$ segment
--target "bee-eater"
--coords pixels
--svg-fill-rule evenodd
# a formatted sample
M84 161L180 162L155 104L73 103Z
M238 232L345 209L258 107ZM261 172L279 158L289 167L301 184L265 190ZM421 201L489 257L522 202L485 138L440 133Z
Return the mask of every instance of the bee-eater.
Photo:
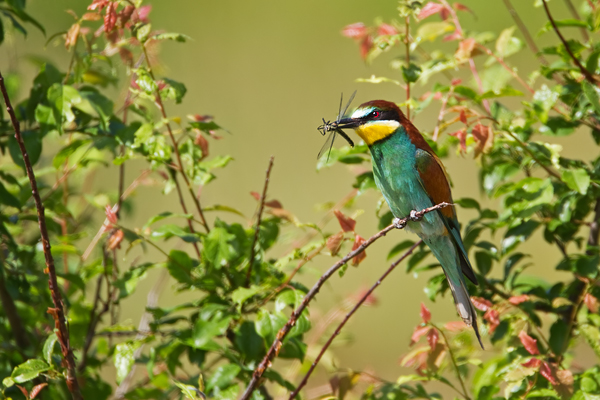
M337 125L339 129L353 128L369 147L372 159L374 178L393 214L398 219L411 215L412 210L418 211L443 202L452 203L450 187L445 170L440 160L418 130L394 103L382 100L374 100L360 105L351 117L340 120ZM465 323L473 328L482 347L474 308L470 300L463 274L472 282L477 285L477 280L470 263L462 240L454 206L449 206L424 215L421 220L408 222L407 228L417 234L429 247L440 263L447 279L454 298L458 313Z

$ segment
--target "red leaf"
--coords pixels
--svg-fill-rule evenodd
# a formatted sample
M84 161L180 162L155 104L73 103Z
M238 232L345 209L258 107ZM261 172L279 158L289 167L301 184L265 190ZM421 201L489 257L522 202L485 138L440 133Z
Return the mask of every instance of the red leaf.
M70 28L66 35L65 44L65 48L69 49L76 44L80 31L80 24L78 23L74 23Z
M334 213L341 227L344 232L353 232L355 229L356 221L353 219L345 215L340 211L338 210L334 210Z
M48 386L48 383L42 383L33 387L31 391L30 398L31 399L35 399L35 398L40 392L44 387Z
M464 62L471 58L476 45L475 39L471 38L466 39L461 41L458 49L455 55L456 59L460 62Z
M352 258L352 265L356 266L365 259L367 255L365 251L363 251ZM365 239L364 239L358 235L355 235L355 241L353 245L352 251L353 251L359 248L361 244L365 242Z
M477 157L479 154L487 152L493 146L494 136L491 127L478 124L472 129L472 134L477 144L475 147L475 156Z
M385 35L396 35L399 33L397 29L393 26L385 23L382 23L378 28L377 34L380 36Z
M469 327L462 321L452 321L447 323L446 323L444 327L448 330L453 332L457 332L465 329Z
M332 235L328 238L326 242L326 246L329 250L332 256L334 256L338 253L342 243L344 235L343 232L339 232L336 234Z
M209 144L208 140L204 137L201 131L197 130L197 133L194 142L195 145L200 147L201 151L202 151L202 155L201 159L203 159L209 155Z
M438 13L445 9L444 5L432 2L431 2L427 4L421 10L418 16L418 19L421 20Z
M427 326L423 327L421 326L417 326L414 331L411 337L411 341L410 346L414 345L415 343L419 341L421 337L428 333L429 330L434 329Z
M373 306L377 305L378 301L378 298L372 293L366 297L366 298L363 303L363 305L369 306ZM368 289L362 289L356 294L357 299L362 299L365 295L367 293Z
M125 26L130 19L132 15L135 10L135 6L129 4L129 5L125 6L122 11L118 14L122 26Z
M584 298L584 302L587 308L593 313L597 313L599 309L599 304L598 299L589 293L586 293Z
M439 334L437 330L436 329L432 329L428 332L427 336L427 340L432 350L434 350L436 348L439 338Z
M538 368L541 364L541 360L531 357L526 363L522 363L521 365L528 368Z
M120 248L120 244L122 241L124 237L124 232L120 229L119 229L111 235L110 236L107 243L107 247L109 250L113 250L117 248Z
M260 199L261 195L259 193L252 191L250 193L258 202Z
M509 302L514 305L517 305L524 302L529 300L529 296L527 295L521 295L517 296L513 296L508 299Z
M105 213L106 217L109 221L112 224L116 224L118 219L116 214L110 206L111 205L106 205L105 208Z
M488 309L488 311L483 315L484 320L488 321L489 326L488 330L490 334L494 332L497 327L500 323L499 316L499 312L496 310L492 309Z
M557 385L558 383L552 372L552 370L549 364L545 361L543 361L539 371L541 375L545 377L552 385Z
M486 311L494 305L489 300L479 297L471 296L471 300L475 308L479 309L481 311Z
M451 82L451 85L454 86L460 85L462 82L463 81L459 78L453 78Z
M27 389L19 385L16 385L21 391L26 398L29 398Z
M97 10L97 9L101 10L105 7L110 3L110 0L93 0L92 4L87 7L88 10Z
M368 35L366 36L365 36L360 45L360 50L361 58L364 60L373 46L373 40L372 36Z
M273 208L277 208L279 209L283 208L282 204L277 200L271 200L264 203L264 204L269 207Z
M130 50L123 47L119 47L119 53L120 57L124 64L130 67L133 66L133 55L131 51Z
M466 129L462 129L453 133L449 133L450 136L453 136L458 138L460 143L460 149L462 153L465 153L467 149L466 147L466 143L467 133Z
M104 31L107 33L111 32L114 28L116 24L117 20L117 15L116 11L117 3L115 2L110 2L107 7L105 12L104 21Z
M462 109L460 113L459 118L462 123L467 124L467 119L466 114L464 109Z
M528 352L533 355L540 354L537 345L537 340L528 335L523 329L518 335L521 342Z
M452 41L460 39L462 36L460 32L454 31L456 32L450 33L452 34L446 35L443 39L443 41L447 42L448 41Z
M342 33L345 36L354 39L360 39L364 38L367 34L367 29L365 25L363 23L359 22L359 23L350 24L343 28Z
M152 6L150 5L145 5L147 6L142 6L136 9L132 15L131 18L134 23L141 22L148 23L149 21L148 16L151 10L152 10Z
M101 15L97 13L86 13L82 16L82 20L89 21L96 21L100 19L101 19Z
M431 314L430 312L423 302L421 304L420 315L424 323L428 323L429 322L431 318Z
M447 19L450 14L450 12L448 8L444 8L440 13L440 16L443 21L447 20Z
M474 16L475 16L474 12L471 9L464 5L459 3L455 3L452 5L455 10L460 11L466 11L470 13Z

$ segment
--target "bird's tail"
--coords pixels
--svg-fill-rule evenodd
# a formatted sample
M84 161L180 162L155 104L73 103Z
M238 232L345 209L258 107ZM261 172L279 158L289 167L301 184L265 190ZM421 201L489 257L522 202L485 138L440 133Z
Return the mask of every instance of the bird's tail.
M446 272L447 279L454 298L457 311L460 316L467 325L472 326L478 339L480 345L483 349L484 347L482 343L477 323L477 315L470 299L470 297L463 280L459 277L458 279L452 279Z

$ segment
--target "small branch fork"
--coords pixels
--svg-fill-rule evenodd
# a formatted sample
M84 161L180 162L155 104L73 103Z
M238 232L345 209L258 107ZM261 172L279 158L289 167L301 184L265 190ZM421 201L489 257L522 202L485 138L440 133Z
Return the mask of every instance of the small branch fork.
M46 271L49 276L49 287L54 307L47 310L54 318L56 332L66 366L67 371L66 378L66 382L73 399L78 400L82 398L76 374L76 366L72 350L70 346L69 335L66 324L62 298L58 286L54 262L51 252L51 247L49 239L43 205L39 193L36 180L30 160L20 130L20 126L13 109L8 95L2 74L0 72L0 89L3 96L7 111L10 116L13 127L15 131L15 136L24 160L26 172L30 182L38 216L39 225L46 265Z
M434 206L418 211L411 212L410 216L397 220L392 224L377 233L364 242L357 248L350 252L325 272L319 279L306 295L297 309L293 311L290 317L284 326L279 331L274 341L261 362L254 370L252 378L247 387L240 400L249 400L254 390L258 387L260 379L273 360L277 355L283 344L284 339L295 324L302 313L324 284L333 274L349 261L362 252L373 243L395 228L402 229L409 221L419 221L426 214L453 204L443 202Z
M333 341L340 333L342 329L350 318L375 290L390 273L420 245L424 242L420 240L410 248L397 260L393 263L390 266L380 278L376 282L361 298L352 309L351 311L347 313L334 332L329 338L323 347L298 386L289 396L289 400L293 400L297 396L300 391L306 384L309 378L322 357Z
M251 246L248 269L246 276L245 287L249 286L251 275L252 270L256 253L256 245L258 241L259 234L262 216L264 208L267 191L274 160L274 156L271 156L268 167L266 171L266 175L262 194L260 198L260 203L257 218L256 226L253 241Z

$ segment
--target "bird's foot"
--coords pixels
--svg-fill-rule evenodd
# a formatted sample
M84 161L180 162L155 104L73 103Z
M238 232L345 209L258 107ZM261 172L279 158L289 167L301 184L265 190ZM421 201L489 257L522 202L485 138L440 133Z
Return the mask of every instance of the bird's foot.
M423 218L423 214L418 212L415 210L411 210L409 216L410 216L410 220L415 221L419 221Z
M406 223L404 219L396 218L394 218L392 222L395 228L399 229L403 229L406 225Z

